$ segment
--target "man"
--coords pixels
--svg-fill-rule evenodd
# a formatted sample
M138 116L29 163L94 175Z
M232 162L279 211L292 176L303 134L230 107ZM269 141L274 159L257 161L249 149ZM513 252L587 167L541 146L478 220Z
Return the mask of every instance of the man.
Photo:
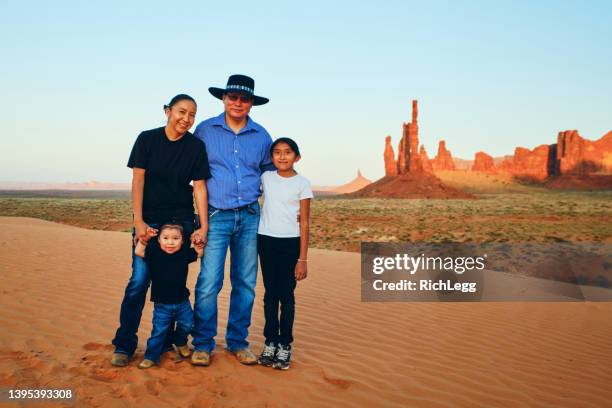
M250 107L267 103L269 99L254 95L254 79L243 75L231 75L225 89L212 87L208 91L224 103L224 113L199 123L193 135L204 141L209 160L212 177L207 179L209 224L208 239L195 291L194 327L192 333L195 351L192 356L192 364L209 366L217 332L217 296L223 284L225 262L228 246L230 250L230 278L232 287L226 338L227 349L235 355L240 363L249 365L257 363L257 358L249 348L247 339L255 293L257 269L257 234L260 211L258 200L260 193L260 175L267 170L274 170L269 151L272 139L266 130L249 117Z

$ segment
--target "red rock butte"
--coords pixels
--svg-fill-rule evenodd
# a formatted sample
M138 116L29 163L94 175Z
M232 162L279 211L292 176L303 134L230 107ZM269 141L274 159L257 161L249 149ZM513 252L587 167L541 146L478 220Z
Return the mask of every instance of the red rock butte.
M600 188L607 189L612 188L612 130L598 140L592 141L581 137L576 129L558 132L557 143L538 146L531 150L523 147L516 147L513 155L505 158L496 165L491 156L483 152L476 153L471 171L509 174L520 181L540 182L551 188Z
M418 101L412 100L412 122L402 124L402 136L398 144L396 158L391 136L386 136L384 154L385 177L355 192L352 196L365 197L425 198L469 198L474 197L463 191L452 188L444 184L434 173L445 171L456 171L459 167L464 171L505 174L520 182L535 182L550 188L591 189L612 189L612 130L595 142L581 137L577 130L559 131L556 144L544 144L531 149L523 147L516 147L513 155L495 158L483 151L478 151L472 161L453 158L443 139L439 142L437 154L431 161L424 146L419 144Z
M433 160L429 160L425 147L419 144L418 109L418 100L412 100L412 117L411 122L402 124L402 136L399 142L397 159L391 143L391 136L387 136L385 140L384 160L385 166L385 177L351 194L357 197L418 198L474 198L471 194L446 185L432 173L437 169L455 169L450 152L446 150L444 140L440 143L437 156Z
M432 165L433 171L451 171L456 170L456 167L452 157L451 152L446 149L446 144L444 140L439 141L438 151L436 157L432 161Z
M475 172L495 173L509 175L517 181L543 184L550 188L561 188L612 189L612 130L598 140L592 141L581 137L576 129L558 132L557 143L540 145L532 149L516 147L513 155L495 158L483 151L477 152L470 166L462 163L463 167ZM429 161L424 145L417 151L419 144L418 112L417 101L413 101L412 122L403 125L403 133L398 148L398 156L396 161L390 135L386 137L384 154L385 176L394 176L421 171L434 174L441 171L453 171L457 169L456 161L463 162L453 157L444 140L440 140L437 155Z

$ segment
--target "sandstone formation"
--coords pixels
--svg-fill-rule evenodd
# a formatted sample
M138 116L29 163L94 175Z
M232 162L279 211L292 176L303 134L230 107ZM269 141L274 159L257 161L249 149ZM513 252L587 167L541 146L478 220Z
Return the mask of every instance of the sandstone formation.
M359 190L368 185L372 183L369 179L365 178L361 173L359 168L357 172L357 177L348 183L345 184L338 187L333 190L334 193L342 194L351 193L355 191Z
M521 147L517 147L513 155L503 161L494 168L494 171L506 173L523 178L528 178L532 180L542 181L553 174L554 168L553 162L556 149L555 145L541 145L532 150Z
M557 138L556 161L554 168L555 175L585 175L595 173L612 173L612 132L609 132L600 139L596 141L592 141L582 138L576 130L560 131Z
M432 172L433 172L433 167L431 162L429 159L425 148L423 144L422 146L421 144L419 152L419 156L421 163L423 171Z
M385 164L385 176L396 176L398 173L398 165L395 159L395 154L393 148L391 144L391 136L387 136L385 140L384 162Z
M485 152L479 151L475 155L474 163L472 167L472 171L476 171L483 172L489 171L493 168L494 164L493 158Z
M514 154L495 158L482 151L476 153L473 161L453 158L443 139L439 142L437 155L430 160L423 145L419 145L418 101L412 100L412 122L402 124L402 136L397 147L397 159L391 143L391 136L386 136L384 153L385 177L373 184L384 182L385 189L404 187L418 179L421 174L445 171L464 170L495 173L508 175L519 181L536 182L552 188L575 188L582 185L586 188L612 188L612 130L598 140L592 141L582 138L576 130L570 130L559 132L556 143L548 145L544 144L531 149L516 146ZM401 183L390 179L394 177L401 177L407 174L413 174ZM430 177L418 182L438 184L434 183ZM420 187L412 188L412 193L419 195ZM380 186L373 185L368 191L373 192ZM390 196L395 196L393 192L387 191Z
M404 123L402 127L402 137L398 145L398 149L397 160L395 160L393 149L391 145L391 137L387 135L384 156L385 162L385 176L401 175L410 172L423 171L423 164L420 157L419 150L418 127L418 101L412 100L412 121L408 123ZM397 170L393 171L394 166Z
M399 174L403 174L407 172L422 171L422 165L418 151L419 144L418 135L418 102L414 99L412 102L412 122L403 125L403 136L406 140L409 147L409 152L407 152L406 168L399 172Z
M434 171L452 171L456 169L455 164L452 157L451 152L446 149L445 140L440 140L438 148L438 152L431 164Z
M402 124L402 136L398 144L397 160L395 157L390 135L385 138L384 162L385 166L385 177L349 195L356 197L426 198L473 198L473 195L446 185L433 174L433 166L423 145L419 146L418 107L418 101L412 100L412 117L411 122ZM442 143L442 154L439 162L445 162L450 159L452 164L452 158ZM448 167L448 163L443 165Z
M584 178L585 186L601 186L607 178L600 177L595 180L589 177L593 175L607 175L612 174L612 131L608 133L598 140L592 141L582 138L576 130L558 132L557 144L541 145L531 150L523 147L516 147L514 155L505 157L501 162L497 163L490 156L483 152L477 153L472 167L472 171L484 171L508 174L520 180L543 182L551 178L568 177L567 182L546 183L550 186L578 186L580 177Z

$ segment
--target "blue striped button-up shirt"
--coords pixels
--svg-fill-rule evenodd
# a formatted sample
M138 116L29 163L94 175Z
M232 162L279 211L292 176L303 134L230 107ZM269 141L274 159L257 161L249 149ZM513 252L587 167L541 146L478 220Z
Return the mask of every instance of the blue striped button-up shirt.
M273 139L264 128L249 117L245 126L237 135L226 125L224 112L218 116L206 120L200 123L193 134L204 142L210 167L211 178L206 180L209 205L219 209L233 209L249 204L257 200L260 194L260 177L263 171L276 169L271 161L269 150Z

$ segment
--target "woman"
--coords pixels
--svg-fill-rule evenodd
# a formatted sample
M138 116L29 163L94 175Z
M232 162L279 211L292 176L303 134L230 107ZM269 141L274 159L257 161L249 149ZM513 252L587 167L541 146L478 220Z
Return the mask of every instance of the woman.
M147 242L147 231L155 232L164 223L169 222L182 225L186 235L190 235L193 242L200 244L205 244L208 228L207 211L207 195L205 179L211 177L204 143L187 131L193 126L197 109L196 101L188 95L180 94L171 99L169 104L164 106L167 122L166 126L142 132L138 137L133 147L127 166L133 169L132 187L133 217L134 221L132 255L132 274L126 288L120 311L120 326L113 341L115 348L111 363L116 366L127 366L138 344L137 333L150 281L148 269L143 259L134 255L134 246L140 240ZM198 215L194 218L193 200L194 196ZM171 348L172 342L168 337L165 349ZM193 180L193 187L189 184ZM197 223L200 227L195 229Z

